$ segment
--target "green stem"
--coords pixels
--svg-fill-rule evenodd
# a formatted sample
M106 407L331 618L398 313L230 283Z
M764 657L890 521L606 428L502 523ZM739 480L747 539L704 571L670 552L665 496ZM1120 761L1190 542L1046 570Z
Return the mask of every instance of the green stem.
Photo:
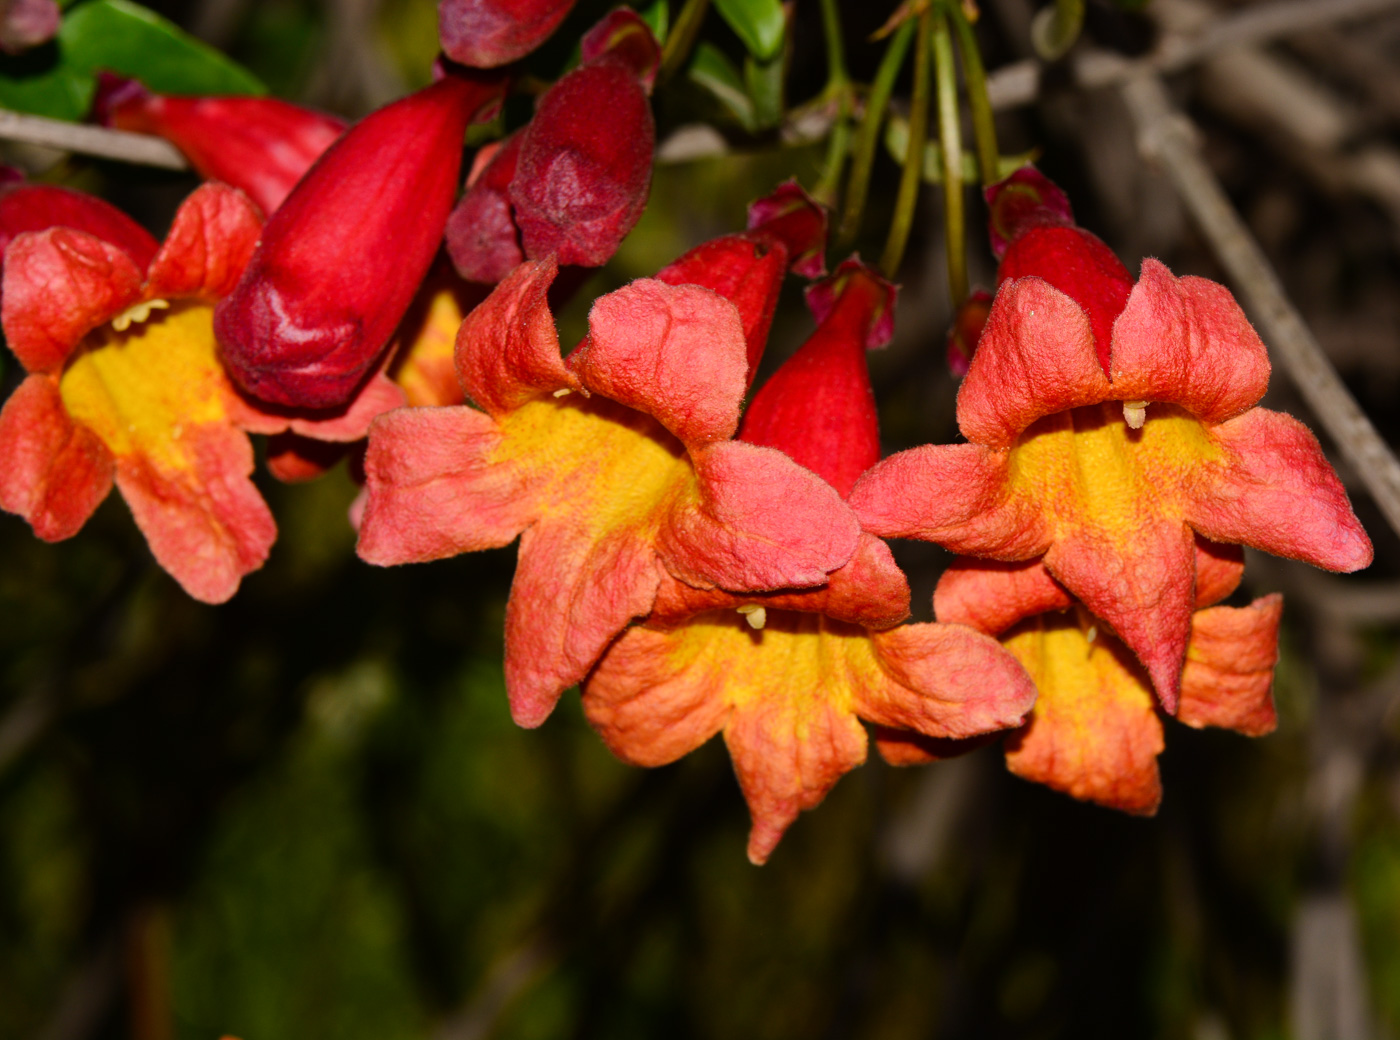
M837 117L831 131L821 180L814 192L815 198L829 206L833 205L838 191L843 164L849 148L851 107L851 87L845 64L842 31L836 0L820 0L827 55L828 81L825 93L829 98L835 92L839 105Z
M659 82L666 82L682 69L688 59L695 43L709 6L709 0L685 0L684 5L669 33L663 49L657 78Z
M975 136L979 169L983 186L987 186L999 180L999 152L997 143L995 122L987 89L985 71L972 27L960 3L950 3L948 9L957 35Z
M936 84L939 135L942 153L945 214L945 236L951 304L955 309L966 298L968 291L965 248L966 244L965 216L963 207L962 148L958 88L952 40L946 15L940 11L932 20L930 39Z
M881 263L881 269L887 277L894 278L906 248L922 179L923 152L927 137L930 102L930 14L925 10L919 17L915 34L916 41L913 91L911 99L909 137L904 167L896 198L895 209Z
M882 127L895 81L902 67L915 27L914 21L909 20L901 24L889 43L868 96L864 116L856 137L838 240L843 250L848 249L856 238L867 197L871 173Z

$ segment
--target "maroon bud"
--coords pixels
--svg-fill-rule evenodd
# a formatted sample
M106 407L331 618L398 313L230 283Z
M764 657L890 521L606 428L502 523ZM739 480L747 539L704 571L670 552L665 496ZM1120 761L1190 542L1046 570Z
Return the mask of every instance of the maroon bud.
M277 209L301 177L346 128L343 120L269 97L180 97L152 94L138 82L103 73L95 106L95 117L105 125L124 130L161 136L178 147L202 177L221 181L245 191L268 215Z
M552 34L572 8L575 0L439 0L439 34L443 51L455 62L475 68L493 68L513 62L531 52Z
M1020 168L1004 179L983 189L989 209L989 234L994 255L1000 260L1010 244L1031 229L1045 227L1066 227L1075 225L1069 199L1062 190L1032 166L1028 165Z
M641 84L646 93L650 94L660 65L661 49L649 26L630 8L623 7L614 10L592 28L580 42L582 64L593 64L605 59L618 61L628 68Z
M771 194L752 203L748 212L749 237L757 241L780 241L788 248L791 270L803 278L819 278L825 274L824 254L827 236L827 214L825 209L793 179L781 185Z
M369 115L345 133L311 169L272 216L238 287L215 308L215 328L229 373L246 391L264 400L292 407L331 408L344 403L378 360L436 254L457 188L465 129L474 118L492 116L505 87L502 76L453 75Z
M960 378L966 374L989 315L993 296L982 288L973 291L959 307L947 336L947 363L953 375Z
M21 53L48 41L57 33L61 19L60 6L53 0L0 0L0 51L12 55Z
M524 258L520 243L519 231L512 214L509 189L516 170L522 134L517 133L501 142L483 147L478 153L468 181L467 190L450 215L446 227L446 247L453 264L463 279L482 284L495 284L504 279Z

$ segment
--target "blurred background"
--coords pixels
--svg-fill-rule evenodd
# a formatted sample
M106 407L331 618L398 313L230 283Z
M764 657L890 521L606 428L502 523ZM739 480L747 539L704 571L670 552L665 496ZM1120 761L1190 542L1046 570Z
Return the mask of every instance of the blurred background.
M515 549L384 571L358 562L346 513L357 490L344 469L299 487L257 476L282 529L269 563L224 607L195 604L157 567L117 495L70 542L45 546L18 517L0 516L0 1036L57 1040L611 1038L1131 1038L1379 1040L1400 1032L1400 544L1346 466L1338 464L1378 552L1370 571L1347 579L1252 555L1239 599L1282 590L1288 603L1276 684L1280 729L1260 741L1168 723L1162 811L1144 820L1081 804L1006 774L998 745L932 767L897 771L873 759L797 822L765 868L744 859L747 811L719 742L674 766L646 772L617 763L587 727L572 693L538 732L512 726L502 683L500 631ZM1078 216L1136 270L1141 256L1228 282L1164 175L1139 155L1134 126L1115 86L1086 87L1076 53L1151 60L1251 11L1327 6L1335 19L1166 64L1168 87L1195 123L1208 159L1353 393L1392 445L1400 434L1400 3L1155 0L1135 10L1090 1L1080 49L1001 105L1002 151L1030 151L1073 198ZM786 119L746 121L693 78L657 94L659 157L649 209L618 255L560 316L562 340L576 341L591 297L654 270L705 238L741 227L746 203L793 174L810 186L821 173L820 96L826 75L816 3L796 0ZM438 41L432 0L160 0L156 10L240 61L280 96L355 117L427 81ZM888 451L957 436L943 341L949 318L938 187L926 187L904 268L895 343L872 359ZM160 234L194 177L2 143L0 156L49 180L103 193ZM993 73L1028 60L1031 2L985 0L977 32ZM882 51L866 39L892 12L884 4L842 3L851 75L868 83ZM610 5L589 0L529 63L541 77L558 76L578 35ZM859 249L878 256L899 171L882 156ZM923 620L945 553L912 542L897 546ZM770 370L812 330L793 286L765 361ZM973 281L992 282L977 194L969 189ZM1266 404L1314 420L1277 367ZM713 15L702 39L737 64L743 44ZM6 355L4 394L21 373Z

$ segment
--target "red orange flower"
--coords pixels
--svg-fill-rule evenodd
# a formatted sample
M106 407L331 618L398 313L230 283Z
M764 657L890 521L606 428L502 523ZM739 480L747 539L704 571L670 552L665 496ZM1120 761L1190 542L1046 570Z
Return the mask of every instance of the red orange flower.
M820 588L744 595L699 589L665 576L648 623L628 630L609 648L583 686L585 712L612 750L626 761L651 766L674 761L722 731L753 818L747 854L754 863L764 862L801 810L815 808L842 775L865 760L867 740L862 721L908 729L935 738L962 738L1019 724L1035 694L1023 670L990 638L961 625L929 624L890 627L908 615L909 588L883 541L863 532L856 555ZM860 264L849 262L808 295L821 322L816 332L756 395L745 417L741 439L780 449L847 493L861 471L879 456L878 429L864 353L889 339L894 289Z

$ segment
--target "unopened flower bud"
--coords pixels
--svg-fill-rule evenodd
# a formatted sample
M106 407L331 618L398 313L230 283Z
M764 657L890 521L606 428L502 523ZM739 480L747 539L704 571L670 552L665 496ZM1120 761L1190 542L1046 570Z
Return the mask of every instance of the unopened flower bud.
M551 35L573 7L575 0L439 0L439 34L443 50L452 60L466 66L478 68L492 68L507 64L527 55Z

